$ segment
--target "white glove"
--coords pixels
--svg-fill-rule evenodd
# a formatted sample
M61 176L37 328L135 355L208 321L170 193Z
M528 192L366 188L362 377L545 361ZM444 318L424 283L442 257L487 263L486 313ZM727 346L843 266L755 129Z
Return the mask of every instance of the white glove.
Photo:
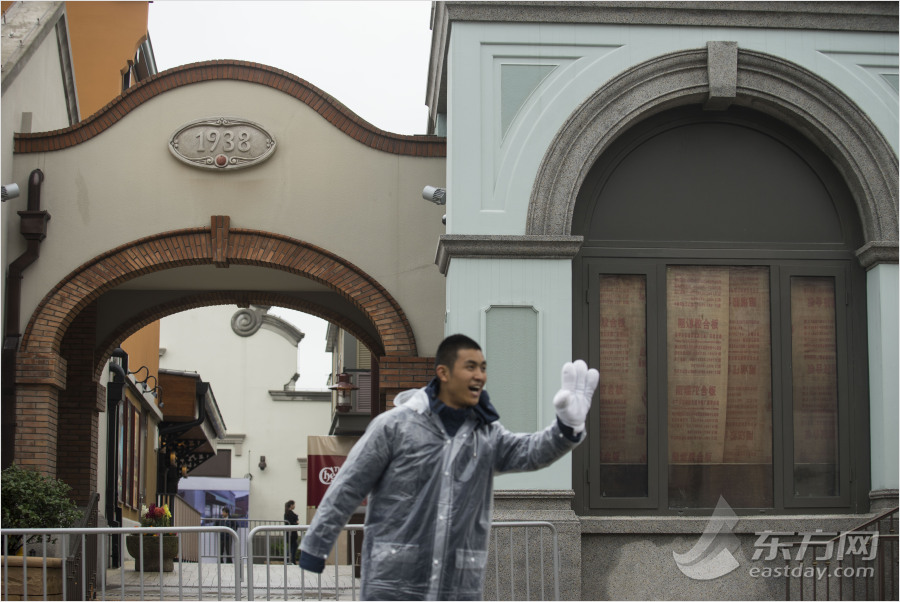
M587 414L590 408L593 394L599 380L599 372L595 369L588 369L586 362L577 359L574 363L570 362L565 363L562 369L562 387L555 395L553 401L559 421L573 429L575 434L581 433L584 429Z

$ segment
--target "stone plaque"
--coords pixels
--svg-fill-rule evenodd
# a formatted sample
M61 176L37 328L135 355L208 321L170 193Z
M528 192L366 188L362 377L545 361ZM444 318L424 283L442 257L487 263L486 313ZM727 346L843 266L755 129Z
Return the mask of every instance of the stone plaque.
M274 153L276 146L275 138L259 125L245 119L226 117L219 117L196 120L182 127L173 134L169 141L169 149L176 158L190 165L208 169L226 171L248 167L265 161Z

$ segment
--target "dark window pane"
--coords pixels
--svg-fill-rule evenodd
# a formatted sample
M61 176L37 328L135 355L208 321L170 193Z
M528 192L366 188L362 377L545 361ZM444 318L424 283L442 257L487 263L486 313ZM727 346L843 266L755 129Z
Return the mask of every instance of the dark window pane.
M835 281L828 277L792 277L791 282L791 320L794 445L794 496L834 496L839 494L838 467L838 413L835 311Z
M599 434L601 495L607 497L644 497L648 496L647 449L647 415L646 280L644 275L601 275L599 292L600 314L599 398L600 430Z
M674 266L667 268L667 346L669 507L715 507L720 494L734 507L772 507L772 418L769 272L765 267Z

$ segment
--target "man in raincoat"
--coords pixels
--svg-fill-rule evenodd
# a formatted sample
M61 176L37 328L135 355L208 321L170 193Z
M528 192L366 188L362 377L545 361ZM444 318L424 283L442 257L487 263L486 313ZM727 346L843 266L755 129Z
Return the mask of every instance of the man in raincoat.
M395 408L376 417L353 449L325 495L306 536L302 539L300 565L307 570L322 572L326 558L347 520L365 497L369 496L362 557L361 598L365 600L480 600L482 595L492 511L493 474L505 472L535 470L553 463L583 440L586 416L600 375L580 360L562 367L562 387L553 399L558 419L540 433L513 434L502 426L484 388L487 379L485 359L477 343L462 334L446 337L437 350L435 377L425 388L403 392L395 398Z

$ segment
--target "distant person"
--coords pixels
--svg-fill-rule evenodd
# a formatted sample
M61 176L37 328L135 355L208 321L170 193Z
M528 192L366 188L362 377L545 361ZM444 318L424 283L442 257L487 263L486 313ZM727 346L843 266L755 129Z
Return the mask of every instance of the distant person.
M491 524L494 473L535 470L551 464L584 440L585 422L600 375L580 360L562 366L562 386L553 399L557 419L537 433L513 433L502 426L484 388L487 379L485 358L477 342L463 335L451 335L438 346L434 379L424 388L401 392L394 401L396 407L374 418L329 487L301 544L300 567L321 574L325 560L351 514L368 494L362 561L360 600L481 600Z
M223 562L228 563L233 563L232 548L233 539L230 533L221 532L220 535L220 555ZM221 526L228 527L234 530L234 522L230 518L230 511L228 507L223 507L221 511Z
M299 516L294 512L295 504L294 500L289 500L285 505L284 519L286 524L291 525L299 525ZM293 530L290 534L290 563L294 565L297 561L297 552L298 532Z

